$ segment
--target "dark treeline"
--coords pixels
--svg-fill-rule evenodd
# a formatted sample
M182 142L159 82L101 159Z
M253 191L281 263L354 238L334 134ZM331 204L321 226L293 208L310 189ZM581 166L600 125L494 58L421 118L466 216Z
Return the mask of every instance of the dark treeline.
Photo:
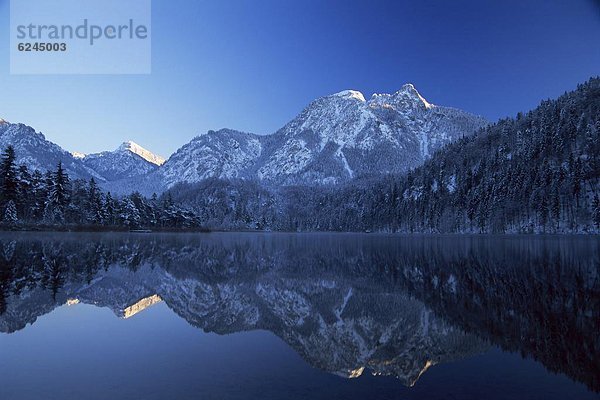
M170 190L174 200L193 208L208 225L224 227L300 231L326 230L334 231L450 232L504 233L565 232L598 232L600 228L600 78L594 78L557 99L544 101L536 110L512 119L504 119L468 137L458 140L439 151L423 166L401 176L357 180L345 186L331 188L287 187L268 190L253 182L209 180L195 185L179 185Z
M10 146L3 152L0 164L0 221L3 226L12 228L44 225L52 227L60 226L81 225L99 228L104 227L145 228L155 227L162 228L188 228L199 227L199 220L194 214L175 205L169 196L164 196L159 199L156 195L149 199L137 193L121 198L115 198L109 193L103 193L93 178L88 181L78 179L72 181L59 162L55 171L41 172L37 170L31 171L24 165L17 166L15 150Z

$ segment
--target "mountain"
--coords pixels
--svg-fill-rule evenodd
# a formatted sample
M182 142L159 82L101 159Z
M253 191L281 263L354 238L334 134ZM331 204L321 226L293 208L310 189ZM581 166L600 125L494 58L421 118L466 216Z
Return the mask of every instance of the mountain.
M156 174L156 178L166 187L170 187L179 182L196 182L215 177L231 179L250 176L247 172L254 166L262 152L265 137L258 135L227 129L223 129L217 132L212 131L197 137L182 147L173 154L160 170Z
M436 106L427 102L410 83L393 94L375 94L368 102L360 92L349 90L319 99L313 102L298 116L273 135L267 143L267 148L255 172L260 180L286 184L342 183L358 176L401 173L421 164L434 152L449 142L468 135L488 124L484 119L456 109Z
M356 177L404 172L421 164L445 144L471 134L488 124L483 118L453 108L437 106L427 102L410 83L393 94L375 94L368 102L360 92L349 90L315 100L295 118L272 135L258 135L227 129L212 131L197 137L177 151L162 167L142 179L120 182L111 186L117 193L134 186L144 193L161 192L179 183L195 183L211 178L257 180L268 185L322 185L343 183Z
M80 156L83 165L96 172L104 178L108 182L147 174L156 170L163 164L165 160L140 146L132 141L124 142L124 143L115 150Z
M88 155L77 152L70 153L54 143L48 141L42 133L36 132L33 128L23 124L12 124L0 118L0 149L4 149L10 145L15 148L17 165L26 165L29 170L39 170L43 172L56 169L57 165L60 161L71 179L89 179L93 177L102 184L113 181L147 174L157 170L165 161L162 157L156 155L132 141L124 142L117 150Z
M102 176L92 169L88 167L70 153L63 149L59 146L47 140L42 133L38 133L32 128L23 124L15 124L9 123L4 120L0 120L0 149L4 149L11 144L15 149L18 165L24 164L31 170L39 169L42 173L48 170L55 170L58 163L62 162L64 168L71 177L87 179L93 177L99 180L103 180Z

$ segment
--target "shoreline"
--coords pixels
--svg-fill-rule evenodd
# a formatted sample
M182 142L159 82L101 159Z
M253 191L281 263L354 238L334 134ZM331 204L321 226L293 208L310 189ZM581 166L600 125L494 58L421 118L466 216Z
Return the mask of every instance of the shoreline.
M583 236L588 237L599 236L600 232L482 232L400 232L378 231L297 231L273 230L231 229L214 229L202 227L187 228L149 227L139 227L134 229L125 227L117 226L75 225L31 225L9 226L0 224L0 232L29 232L100 233L144 233L148 234L155 233L257 233L308 234L350 234L373 235L408 236L452 236L493 237L526 236L536 237L541 236Z
M188 228L175 228L159 227L147 228L145 227L131 228L116 226L77 225L26 225L8 226L0 224L0 232L76 232L87 233L104 232L127 233L159 233L163 232L176 233L208 233L213 231L202 227Z

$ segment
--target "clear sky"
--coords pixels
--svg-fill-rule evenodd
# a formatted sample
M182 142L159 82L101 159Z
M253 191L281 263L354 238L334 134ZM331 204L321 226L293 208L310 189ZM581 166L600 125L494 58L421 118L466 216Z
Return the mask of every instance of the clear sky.
M296 115L313 99L346 89L360 90L368 97L375 92L393 92L409 81L413 83L425 98L432 103L457 107L494 120L533 108L543 99L556 97L592 76L600 75L600 2L592 0L421 0L417 1L279 0L152 0L152 75L49 75L29 76L9 75L9 1L0 1L0 116L11 122L22 122L32 126L69 151L94 152L116 148L124 140L133 140L159 154L167 156L195 136L208 130L225 127L262 134L272 133Z

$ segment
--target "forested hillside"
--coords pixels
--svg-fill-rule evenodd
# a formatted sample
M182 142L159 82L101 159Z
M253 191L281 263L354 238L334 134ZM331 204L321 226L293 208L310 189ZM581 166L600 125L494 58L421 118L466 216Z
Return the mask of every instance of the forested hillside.
M600 225L599 177L600 173L600 78L594 78L557 99L544 101L538 108L524 115L520 114L515 118L501 120L471 136L463 138L441 149L425 164L403 176L389 176L369 181L354 181L347 185L330 188L306 187L283 187L268 191L250 182L209 180L195 185L181 185L170 190L174 199L195 209L210 225L222 227L303 231L310 230L430 232L467 232L490 233L513 232L598 232Z
M391 213L392 229L453 232L460 231L493 232L576 232L598 230L600 223L599 185L600 169L600 78L595 78L553 101L544 101L539 107L525 115L520 114L514 119L505 119L481 131L475 136L462 139L446 147L424 165L391 185L382 201L383 209Z
M60 162L54 171L47 171L43 174L38 170L30 171L26 165L17 166L15 151L10 145L3 153L0 164L0 226L6 228L45 226L50 227L87 226L94 229L105 227L139 228L143 227L164 228L191 228L200 226L200 221L193 213L176 206L167 195L160 200L155 195L149 200L137 193L119 198L113 198L110 193L102 193L93 177L88 181L79 179L71 180Z

